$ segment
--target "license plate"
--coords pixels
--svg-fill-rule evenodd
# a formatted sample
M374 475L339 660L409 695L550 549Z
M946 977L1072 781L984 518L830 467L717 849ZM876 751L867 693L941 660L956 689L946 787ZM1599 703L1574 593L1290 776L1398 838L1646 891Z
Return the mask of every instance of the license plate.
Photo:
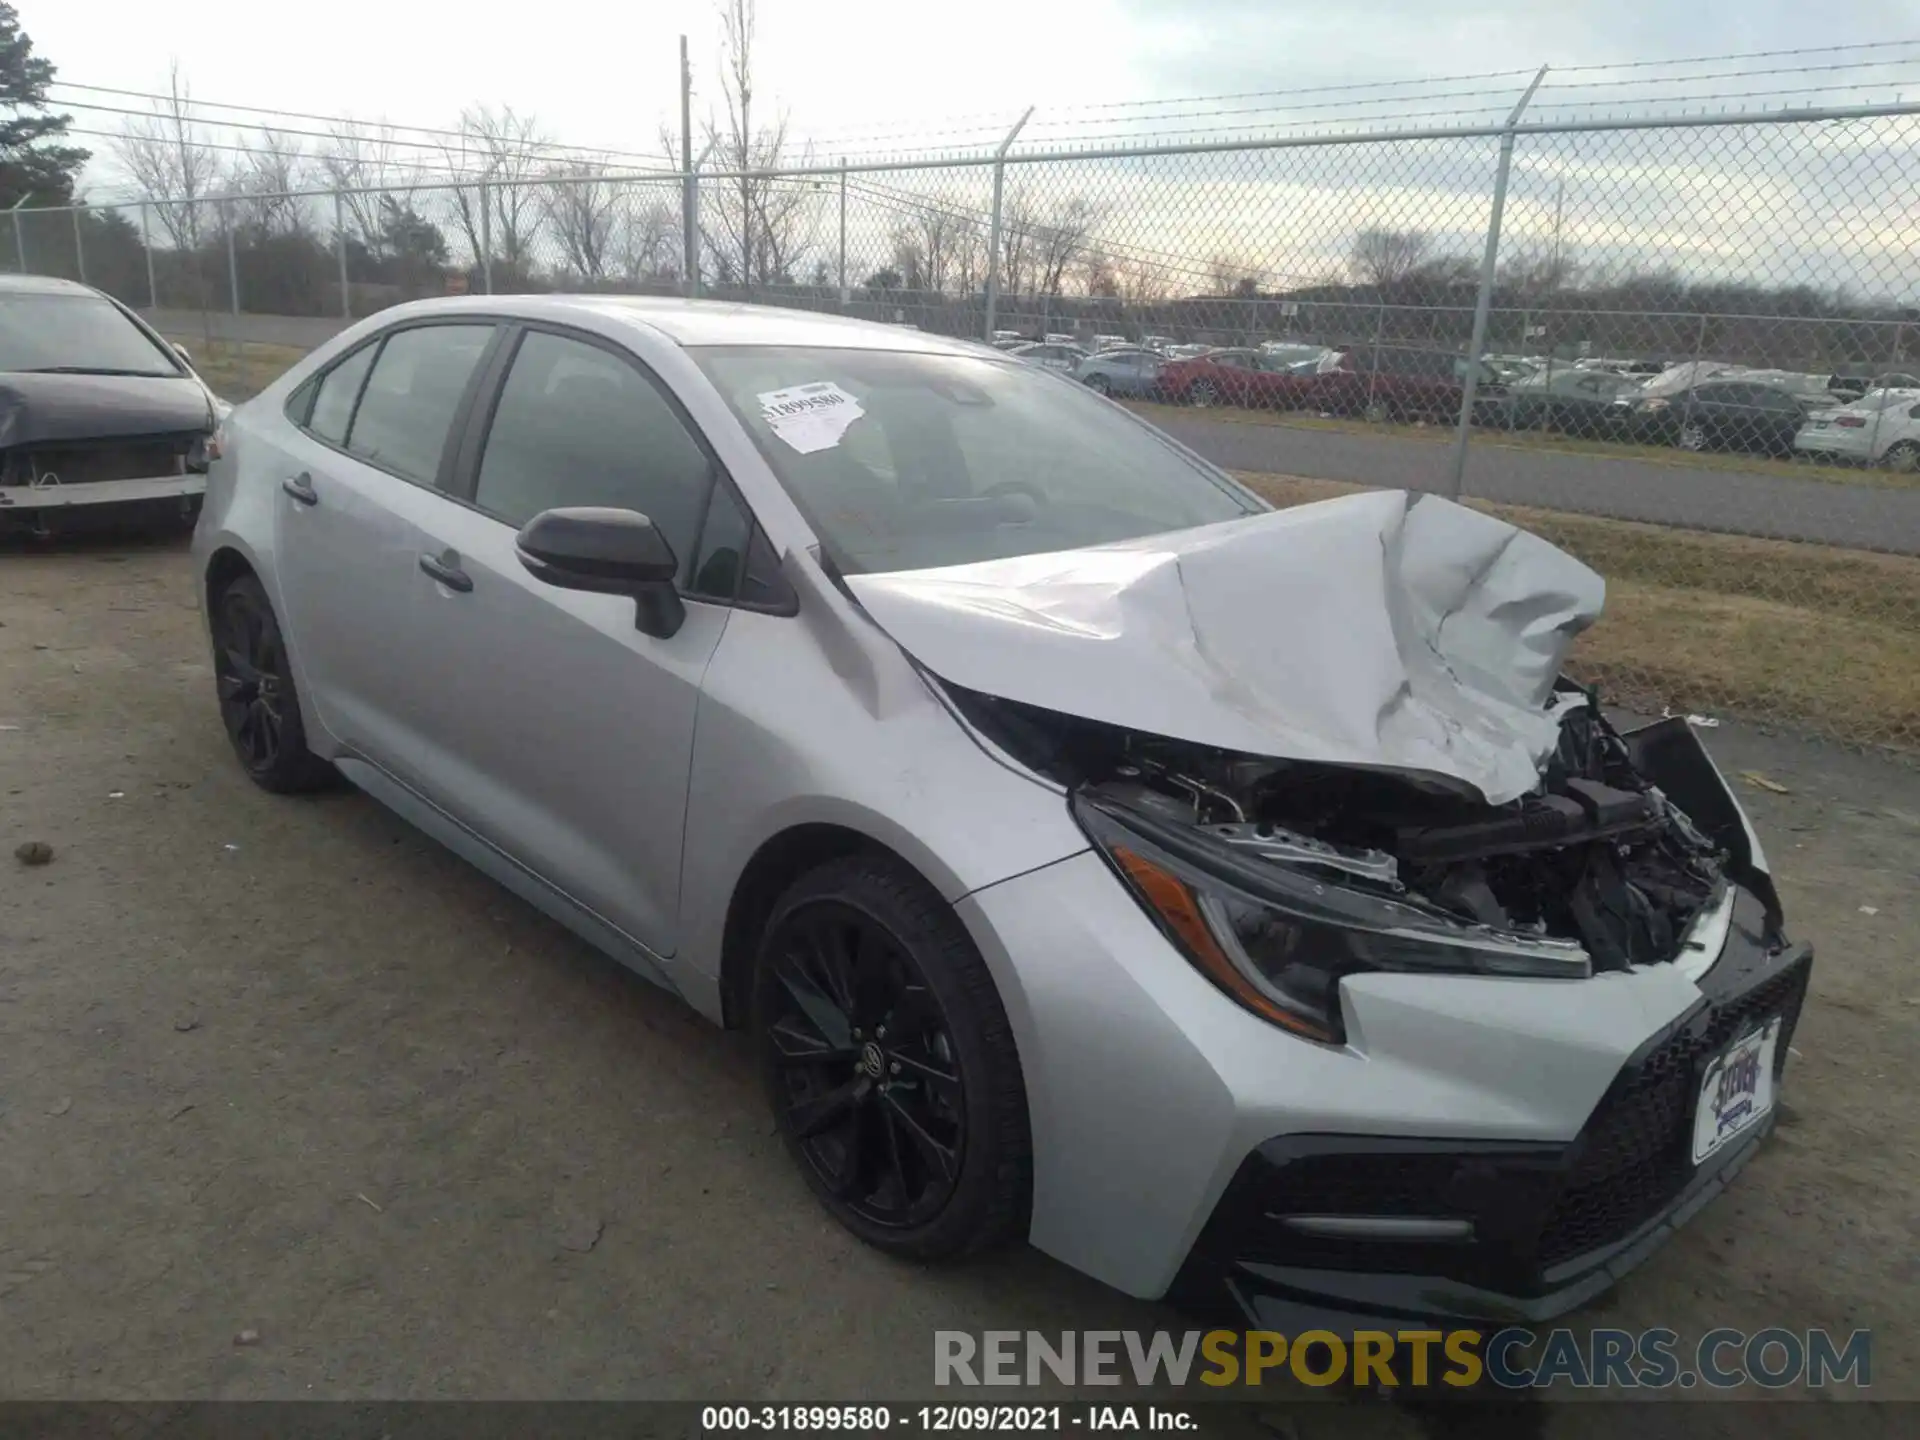
M1772 1110L1774 1059L1781 1023L1777 1017L1730 1045L1708 1065L1699 1093L1693 1136L1693 1161L1698 1164L1760 1122Z

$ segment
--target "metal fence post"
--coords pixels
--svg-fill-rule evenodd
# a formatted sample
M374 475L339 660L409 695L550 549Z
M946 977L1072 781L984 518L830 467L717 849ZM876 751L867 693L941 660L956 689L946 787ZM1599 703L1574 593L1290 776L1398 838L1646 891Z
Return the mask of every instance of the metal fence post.
M155 260L151 238L149 205L143 201L140 206L141 226L141 240L144 253L149 295L149 310L158 310Z
M847 264L847 188L848 180L846 162L843 156L840 164L838 206L838 274L840 306L845 311L850 299Z
M75 245L77 276L81 283L86 283L87 278L82 225L81 220L81 206L75 205L70 208Z
M231 314L238 316L241 312L235 231L234 227L230 222L226 227L226 243L229 277Z
M30 193L23 195L10 209L15 242L16 268L21 274L26 272L26 254L24 244L24 234L20 212L21 208L30 197Z
M493 295L493 279L491 259L491 227L489 186L483 181L478 184L478 196L480 215L480 240L483 293Z
M347 239L343 194L336 190L333 196L336 227L336 245L342 318L351 320L352 315L348 274Z
M1034 107L1030 106L1009 131L997 149L994 162L987 270L984 330L983 339L991 341L995 327L1000 283L1001 242L1005 157L1013 142L1032 114Z
M1493 194L1463 385L1460 415L1444 493L1455 500L1461 496L1475 400L1495 280L1501 224L1518 122L1549 70L1543 65L1533 78L1509 116L1500 139Z

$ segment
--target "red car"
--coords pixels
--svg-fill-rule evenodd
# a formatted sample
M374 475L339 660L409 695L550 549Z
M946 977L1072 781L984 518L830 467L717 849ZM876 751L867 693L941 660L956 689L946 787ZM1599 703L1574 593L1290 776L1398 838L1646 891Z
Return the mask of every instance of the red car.
M1317 392L1319 406L1337 413L1359 415L1374 420L1451 420L1459 413L1467 370L1466 358L1450 351L1393 345L1359 346L1343 355L1338 368L1315 378L1320 382ZM1498 373L1482 361L1476 385L1476 418L1505 404L1506 386Z
M1173 402L1207 406L1225 403L1257 408L1288 410L1317 407L1321 376L1297 371L1294 363L1251 349L1222 349L1194 358L1166 363L1161 369L1158 382L1161 397Z

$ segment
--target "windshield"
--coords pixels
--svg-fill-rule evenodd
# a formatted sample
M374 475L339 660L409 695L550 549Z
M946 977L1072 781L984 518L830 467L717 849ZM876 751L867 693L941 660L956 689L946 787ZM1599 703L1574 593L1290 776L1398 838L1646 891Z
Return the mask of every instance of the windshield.
M174 377L181 373L168 355L108 300L88 294L14 294L0 296L0 372L57 371Z
M966 356L860 350L745 347L690 350L749 432L843 574L920 569L1088 546L1230 520L1266 507L1088 391L1026 365Z

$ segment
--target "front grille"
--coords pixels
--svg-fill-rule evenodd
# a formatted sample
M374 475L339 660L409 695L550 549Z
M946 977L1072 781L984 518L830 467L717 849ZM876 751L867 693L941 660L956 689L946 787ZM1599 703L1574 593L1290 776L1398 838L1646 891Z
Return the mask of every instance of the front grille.
M4 483L18 485L91 483L150 478L184 474L195 435L143 439L130 442L43 446L15 452L5 470Z
M1673 1202L1692 1176L1691 1143L1692 1107L1707 1059L1772 1015L1783 1017L1775 1058L1775 1079L1779 1078L1805 994L1810 968L1809 958L1708 1012L1705 1024L1685 1024L1622 1075L1596 1109L1575 1149L1573 1167L1541 1235L1539 1260L1546 1267L1624 1238Z

